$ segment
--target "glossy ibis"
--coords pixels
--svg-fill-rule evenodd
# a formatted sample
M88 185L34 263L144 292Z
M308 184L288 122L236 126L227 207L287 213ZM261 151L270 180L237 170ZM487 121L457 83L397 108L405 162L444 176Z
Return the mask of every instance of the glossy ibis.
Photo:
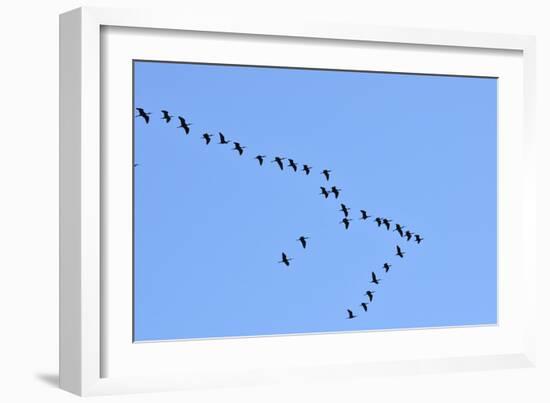
M136 108L137 112L138 110L138 115L135 116L138 117L142 117L145 121L147 125L149 122L149 115L151 115L151 113L149 112L145 112L143 108Z
M161 110L161 113L164 115L160 118L166 121L168 124L173 116L169 115L169 112L165 110Z
M349 213L349 209L350 210L345 204L341 203L341 208L342 209L338 210L343 212L345 217L348 217Z
M371 290L367 291L364 295L368 296L369 300L369 302L372 302L373 298L373 293L374 295L375 291L369 291Z
M179 116L178 117L178 118L180 122L180 126L176 127L179 128L183 128L187 136L188 133L189 135L190 130L189 125L190 127L191 123L187 123L185 119L183 117Z
M227 140L223 134L222 132L217 133L219 134L219 140L218 144L229 144L230 142L230 140Z
M233 150L234 150L238 151L239 155L242 155L244 151L244 148L246 148L246 146L241 146L239 142L233 142L234 146Z
M274 157L276 158L272 161L271 161L272 163L275 162L277 163L280 169L281 170L285 169L284 168L283 162L281 162L287 158L281 157Z
M360 219L362 220L366 220L372 216L370 216L366 213L368 212L364 210L360 210L361 214L361 215Z
M288 266L290 265L290 261L294 259L287 257L287 256L283 251L282 256L282 260L277 263L282 263Z
M396 248L396 255L402 258L404 257L405 252L402 251L399 245L397 245Z
M350 222L351 221L353 220L348 218L343 218L341 222L339 223L343 223L345 227L346 231L349 228Z
M306 241L307 239L308 241L309 237L302 236L298 238L297 241L299 241L304 249L305 249L307 244Z
M262 166L265 158L268 158L264 155L257 155L257 156L253 158L257 160L258 160L260 166Z

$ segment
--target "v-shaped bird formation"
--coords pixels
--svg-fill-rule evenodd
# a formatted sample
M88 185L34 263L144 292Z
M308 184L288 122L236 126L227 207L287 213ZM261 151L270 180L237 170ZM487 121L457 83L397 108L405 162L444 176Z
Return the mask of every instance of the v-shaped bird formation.
M275 163L278 169L282 171L286 168L296 172L301 171L308 177L314 167L307 164L301 164L302 169L298 169L300 165L293 158L274 156L270 163ZM325 186L319 186L323 197L328 200L332 194L335 199L339 199L342 189L328 183L331 179L332 169L323 169L320 173L324 179ZM425 239L419 234L411 231L404 225L395 222L393 231L408 242L412 241L419 245ZM238 142L227 139L222 132L218 132L218 144L223 145L233 144L231 150L235 151L239 156L243 156L247 147ZM349 229L353 220L351 213L352 209L341 201L339 211L344 215L340 222L345 230ZM390 231L393 220L385 217L378 216L372 221L378 227ZM361 302L358 306L362 308L364 312L368 312L368 305L373 302L375 290L368 289L364 294L369 302ZM142 118L145 124L149 124L152 113L142 108L136 108L137 112L136 118ZM186 136L191 132L190 127L192 123L186 121L185 117L177 116L179 123L178 128L182 128ZM289 268L293 259L286 252L282 252L279 263ZM305 235L301 235L296 239L303 249L307 249L310 237ZM371 271L370 283L379 286L382 279L375 271ZM364 209L360 209L359 221L367 222L372 216ZM169 124L173 117L167 110L161 110L161 119ZM398 243L395 247L395 256L403 259L406 253ZM263 154L257 154L252 158L258 162L259 166L263 166L267 156ZM204 132L201 136L207 146L210 144L214 135ZM392 265L385 261L381 267L385 274L389 272ZM354 319L358 316L348 307L346 319ZM138 163L134 163L134 168L141 165ZM284 161L289 163L285 165Z

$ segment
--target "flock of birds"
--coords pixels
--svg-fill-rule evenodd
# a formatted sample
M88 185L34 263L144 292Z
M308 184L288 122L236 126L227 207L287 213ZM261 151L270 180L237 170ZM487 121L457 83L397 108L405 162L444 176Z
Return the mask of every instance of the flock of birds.
M295 172L301 171L308 175L312 172L313 167L307 164L301 164L301 170L299 165L294 159L285 157L275 156L271 163L275 163L281 171L286 167L291 169ZM395 222L393 231L408 242L412 240L419 244L425 239L419 234L411 231L401 224ZM243 155L247 147L236 141L232 141L226 138L222 132L218 132L218 144L226 145L233 144L232 150L235 150L239 156ZM339 211L343 213L343 217L339 224L343 224L345 230L348 230L353 220L350 216L351 209L344 203L340 203L340 207ZM327 184L326 186L320 186L321 194L327 200L331 194L338 200L342 190L336 186ZM391 230L393 220L383 217L377 217L372 221L380 228L384 228L388 231ZM373 301L375 290L368 289L364 294L369 301L359 303L364 312L368 312L368 305ZM183 129L184 134L189 136L191 123L181 116L176 116L180 125L176 127ZM138 115L135 117L141 117L147 125L150 120L151 112L147 112L142 108L136 108ZM289 267L293 258L282 252L279 263ZM168 123L175 117L166 110L161 110L161 119ZM360 215L357 220L366 221L372 217L365 209L359 209ZM307 248L309 237L302 234L297 240L301 245L303 249ZM381 278L372 270L370 283L379 286ZM200 136L204 139L206 146L210 144L215 136L206 132ZM256 160L261 167L268 157L262 154L258 154L252 158ZM404 258L405 253L399 244L395 246L395 257ZM331 170L324 169L319 173L325 178L326 182L330 182ZM388 273L393 264L386 262L380 267L385 273ZM353 319L358 316L351 309L347 309L347 319ZM288 165L284 165L284 161L288 161ZM134 168L140 164L134 163Z

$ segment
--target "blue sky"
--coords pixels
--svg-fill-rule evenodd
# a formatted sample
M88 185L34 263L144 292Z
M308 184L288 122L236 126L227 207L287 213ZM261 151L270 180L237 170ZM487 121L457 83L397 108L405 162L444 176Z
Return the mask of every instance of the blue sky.
M497 79L150 62L134 62L134 104L152 113L150 124L135 118L134 142L134 230L134 333L136 341L488 324L495 324L497 319L496 210ZM421 245L401 239L396 232L378 228L372 220L358 221L359 209L394 220L426 238ZM227 145L219 145L216 136L207 147L200 135L219 132L247 147L241 157ZM283 156L314 167L310 176L270 163L274 156ZM161 108L192 122L190 135L185 136L175 117L168 125L161 118ZM319 186L329 184L343 189L339 199L320 197ZM351 229L343 229L340 201L351 207ZM359 306L367 289L377 291L367 313ZM278 263L284 250L293 259L289 268ZM311 237L304 251L296 240L301 235ZM259 153L269 157L262 167L252 158ZM372 270L382 279L380 285L369 284ZM319 172L325 168L333 170L330 183ZM394 255L398 243L406 253L403 259ZM354 320L346 320L348 307L358 315ZM381 268L385 261L393 265L386 275Z

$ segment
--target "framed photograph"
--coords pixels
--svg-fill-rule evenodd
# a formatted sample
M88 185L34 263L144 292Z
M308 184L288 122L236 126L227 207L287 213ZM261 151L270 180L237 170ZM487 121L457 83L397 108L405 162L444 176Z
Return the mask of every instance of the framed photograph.
M535 196L533 147L534 39L527 36L353 26L326 23L194 20L183 25L175 16L147 11L86 8L64 13L60 19L61 140L60 145L60 384L66 391L87 395L265 383L371 375L534 366L534 326L536 270L534 256Z

